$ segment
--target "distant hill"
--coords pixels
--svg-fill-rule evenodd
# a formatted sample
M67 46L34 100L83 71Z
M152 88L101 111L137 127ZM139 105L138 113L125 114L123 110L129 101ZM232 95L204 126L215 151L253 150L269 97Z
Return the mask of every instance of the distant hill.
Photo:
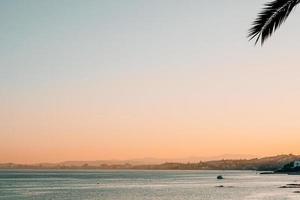
M142 169L158 169L165 170L163 169L190 170L247 170L270 171L274 171L279 169L283 167L283 166L296 160L300 160L300 156L289 154L291 155L281 155L270 157L266 157L258 159L259 158L252 159L228 160L206 161L208 162L190 163L185 164L177 163L166 163L159 165L154 165L136 166L133 168Z
M133 160L127 162L125 161L113 161L115 160L104 162L106 161L71 161L54 164L49 163L45 163L32 165L28 165L16 164L12 163L0 164L0 168L5 169L118 169L159 170L251 170L270 171L274 171L280 169L284 166L296 160L300 160L300 156L291 154L289 155L281 155L270 157L247 159L225 159L210 161L202 161L182 163L183 162L167 162L159 164L143 164L145 161L149 162L149 159ZM159 162L159 160L152 159L152 163Z
M169 159L149 158L134 159L126 160L108 160L88 161L67 161L58 163L56 164L67 166L81 166L85 164L89 165L90 166L97 166L105 164L112 165L121 165L125 164L136 165L157 165L165 163L196 163L202 161L204 162L207 161L227 159L247 159L256 158L258 157L253 155L239 154L224 154L224 155L208 157L192 157L173 159Z

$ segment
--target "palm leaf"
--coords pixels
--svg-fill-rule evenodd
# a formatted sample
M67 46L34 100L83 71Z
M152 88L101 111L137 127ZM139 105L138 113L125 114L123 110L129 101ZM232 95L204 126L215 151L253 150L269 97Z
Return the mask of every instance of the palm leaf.
M271 36L280 26L288 17L291 12L300 1L300 0L274 0L266 4L261 13L259 13L257 19L253 22L252 26L249 31L249 35L248 36L249 40L256 38L255 44L257 44L260 40L262 46L265 41L265 40Z

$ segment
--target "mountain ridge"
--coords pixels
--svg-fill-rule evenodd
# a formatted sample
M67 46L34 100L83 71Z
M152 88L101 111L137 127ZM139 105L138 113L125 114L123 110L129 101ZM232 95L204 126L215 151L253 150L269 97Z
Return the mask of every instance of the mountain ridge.
M134 165L129 163L113 164L101 163L97 163L100 165L90 165L88 163L81 161L75 165L67 164L63 162L62 163L54 164L49 163L30 165L26 165L10 163L6 163L0 164L0 169L125 169L148 170L249 170L270 171L274 171L279 169L283 167L283 166L296 160L300 160L300 155L288 154L290 155L280 155L260 158L244 159L223 159L219 160L203 161L183 163L173 162L165 162L161 164L138 164Z

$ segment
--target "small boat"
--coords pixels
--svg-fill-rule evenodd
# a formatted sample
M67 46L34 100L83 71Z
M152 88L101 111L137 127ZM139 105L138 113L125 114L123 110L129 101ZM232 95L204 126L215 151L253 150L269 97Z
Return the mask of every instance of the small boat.
M218 178L216 179L220 180L224 179L222 175L220 175L216 177Z

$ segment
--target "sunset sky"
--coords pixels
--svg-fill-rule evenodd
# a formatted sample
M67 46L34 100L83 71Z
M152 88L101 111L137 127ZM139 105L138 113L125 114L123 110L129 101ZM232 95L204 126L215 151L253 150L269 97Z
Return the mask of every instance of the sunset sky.
M67 160L86 160L127 159L148 157L165 158L179 158L193 156L210 156L226 154L247 154L263 156L287 153L300 154L300 62L299 58L300 44L298 40L300 33L300 9L294 11L282 28L262 47L249 43L246 37L248 29L265 0L242 1L238 0L164 0L147 1L143 0L111 0L88 1L64 0L26 1L2 0L0 6L0 162L34 163L39 162L57 162Z

